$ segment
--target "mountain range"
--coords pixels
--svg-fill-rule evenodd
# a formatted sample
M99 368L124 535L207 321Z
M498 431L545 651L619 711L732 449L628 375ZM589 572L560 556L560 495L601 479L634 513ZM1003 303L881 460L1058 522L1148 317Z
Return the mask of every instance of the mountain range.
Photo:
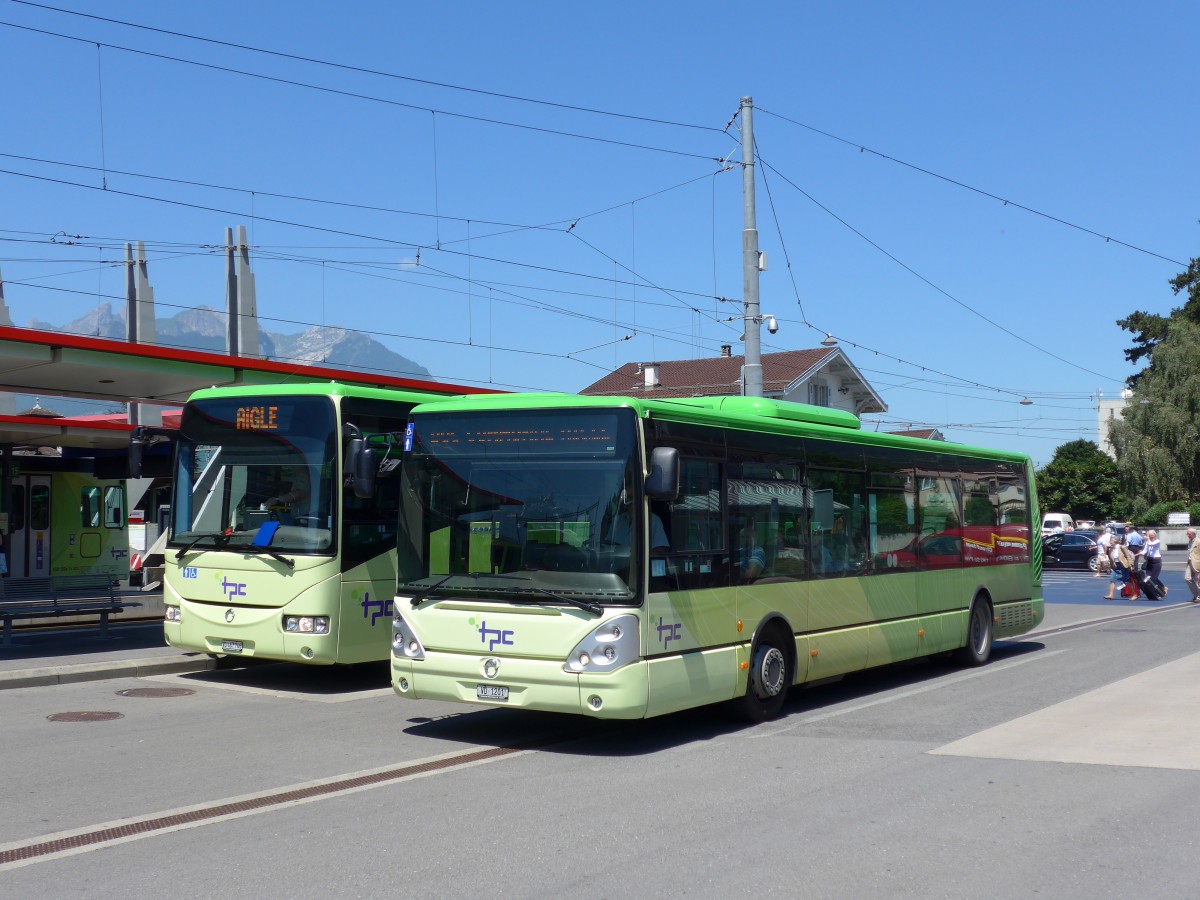
M259 328L260 352L267 359L333 367L403 377L428 379L432 376L425 367L391 350L364 333L336 327L314 327L297 334L274 333ZM157 343L163 346L220 353L227 353L226 314L210 307L183 310L170 318L156 318ZM40 330L124 340L126 336L125 317L105 302L92 312L62 326L34 320L27 327ZM19 413L39 403L65 415L82 415L114 411L112 403L56 397L52 403L40 403L41 399L28 395L16 395L16 408Z

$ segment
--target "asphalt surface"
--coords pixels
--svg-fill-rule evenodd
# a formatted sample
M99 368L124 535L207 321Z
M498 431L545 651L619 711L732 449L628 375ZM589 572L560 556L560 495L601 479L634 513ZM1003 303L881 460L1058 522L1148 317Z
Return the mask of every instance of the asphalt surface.
M31 630L14 629L12 647L0 647L0 690L124 677L187 673L245 665L244 661L233 658L220 658L170 647L165 643L160 621L128 623L110 622L107 639L100 638L98 626L71 626ZM1190 601L1182 576L1187 553L1172 550L1164 555L1163 581L1172 589L1166 600L1156 602L1101 599L1107 588L1108 578L1093 578L1086 572L1067 570L1047 570L1043 576L1047 613L1043 626L1023 639L1048 631L1179 605Z

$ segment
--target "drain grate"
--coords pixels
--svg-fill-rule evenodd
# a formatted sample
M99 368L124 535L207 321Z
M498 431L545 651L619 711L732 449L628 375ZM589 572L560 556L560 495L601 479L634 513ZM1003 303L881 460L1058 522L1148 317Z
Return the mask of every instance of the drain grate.
M322 784L286 790L241 801L228 802L190 811L128 822L120 825L56 839L33 843L0 852L0 866L65 851L102 844L122 839L245 812L259 810L355 789L374 786L412 776L471 764L521 753L561 740L561 736L530 740L516 746L491 748L468 752L442 759L408 765L361 776L352 776Z
M56 722L87 722L108 721L123 718L123 714L115 711L73 711L54 714L47 716L48 720Z
M126 697L149 698L182 697L195 694L195 690L186 688L137 688L118 691L117 695Z

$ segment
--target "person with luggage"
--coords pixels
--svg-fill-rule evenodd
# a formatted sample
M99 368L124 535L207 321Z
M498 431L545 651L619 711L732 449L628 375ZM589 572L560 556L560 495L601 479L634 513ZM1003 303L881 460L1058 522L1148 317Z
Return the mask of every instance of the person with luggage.
M1120 590L1123 597L1137 600L1137 587L1132 578L1132 572L1134 564L1134 558L1127 545L1123 541L1115 544L1113 555L1113 565L1108 593L1103 599L1108 600L1115 600L1115 591Z
M1148 531L1143 554L1147 578L1151 584L1157 591L1160 597L1166 597L1168 590L1167 586L1161 581L1161 572L1163 564L1161 542L1156 531L1152 529Z
M1162 585L1150 576L1150 561L1147 555L1148 539L1135 530L1130 537L1130 551L1133 556L1132 579L1132 584L1139 595L1143 595L1148 600L1159 600L1163 598ZM1132 599L1139 599L1138 595Z

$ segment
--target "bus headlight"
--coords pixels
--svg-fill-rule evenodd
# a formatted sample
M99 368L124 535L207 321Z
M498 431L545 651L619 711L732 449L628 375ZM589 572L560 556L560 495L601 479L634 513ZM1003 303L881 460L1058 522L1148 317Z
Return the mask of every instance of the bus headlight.
M394 656L417 660L425 659L425 652L423 646L410 627L400 614L396 614L393 619L392 628L392 652Z
M321 634L328 634L330 629L330 617L326 616L284 616L284 631L290 633Z
M569 673L577 674L610 671L633 662L638 658L639 646L636 616L627 614L612 619L596 627L582 640L575 647L568 656L563 669Z
M180 623L182 616L180 607L176 606L167 606L165 610L165 622Z

